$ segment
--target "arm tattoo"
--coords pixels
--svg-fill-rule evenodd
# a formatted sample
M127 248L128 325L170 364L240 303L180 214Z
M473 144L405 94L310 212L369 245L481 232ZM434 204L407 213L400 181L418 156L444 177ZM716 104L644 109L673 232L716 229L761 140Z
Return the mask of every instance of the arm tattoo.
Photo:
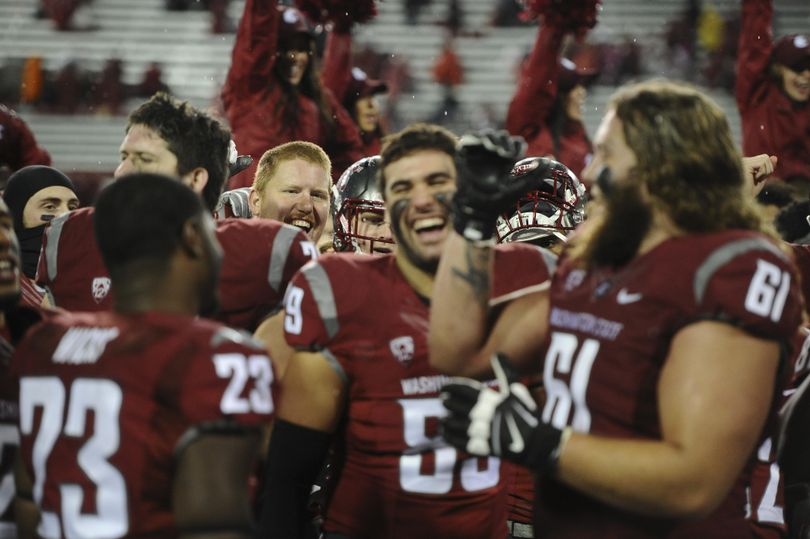
M477 302L482 305L486 305L489 297L489 250L477 248L467 244L465 251L466 269L461 269L457 267L452 268L453 275L456 276L468 284Z

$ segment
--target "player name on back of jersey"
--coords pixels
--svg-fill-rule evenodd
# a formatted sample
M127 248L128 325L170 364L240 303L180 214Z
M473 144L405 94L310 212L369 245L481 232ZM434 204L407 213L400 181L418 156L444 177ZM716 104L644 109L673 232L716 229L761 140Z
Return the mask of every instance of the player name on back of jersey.
M75 365L95 363L104 352L107 344L119 335L119 329L114 327L78 327L69 329L61 339L52 357L53 362L59 364L71 364Z

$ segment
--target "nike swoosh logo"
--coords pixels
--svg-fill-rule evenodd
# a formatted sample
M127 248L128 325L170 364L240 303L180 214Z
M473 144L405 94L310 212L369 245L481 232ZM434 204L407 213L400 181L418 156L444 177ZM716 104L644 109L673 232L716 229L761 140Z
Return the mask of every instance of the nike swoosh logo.
M524 441L514 419L510 414L505 417L510 436L510 441L509 448L512 453L519 454L524 450L525 446Z
M643 295L640 293L629 293L626 288L622 288L618 293L616 297L616 302L622 305L633 303L638 301L642 299Z

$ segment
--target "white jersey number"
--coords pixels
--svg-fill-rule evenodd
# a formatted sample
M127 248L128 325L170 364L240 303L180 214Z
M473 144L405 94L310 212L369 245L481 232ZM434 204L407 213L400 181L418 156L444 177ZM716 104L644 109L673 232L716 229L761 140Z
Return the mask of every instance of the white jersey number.
M122 474L107 461L117 452L120 442L119 418L123 395L120 387L111 380L78 378L71 384L69 398L63 382L58 377L23 377L20 383L20 430L23 435L33 435L36 411L41 408L41 417L33 446L34 487L33 494L35 502L41 507L49 457L59 437L84 438L88 432L93 433L77 452L77 464L95 486L95 514L83 513L84 493L81 486L68 483L58 485L61 501L60 516L43 510L38 531L39 535L49 539L62 537L59 525L68 539L87 537L122 537L128 532L128 514L126 485ZM92 427L85 424L89 416L93 418Z
M446 494L452 489L454 479L453 471L456 466L457 450L449 446L439 437L428 437L426 427L428 418L440 418L446 415L446 411L439 398L427 398L423 399L399 399L399 404L403 407L404 430L404 439L409 448L400 458L400 485L404 491L422 494ZM493 457L488 457L486 469L479 470L479 459L475 457L463 460L459 476L460 484L465 491L472 492L494 487L499 481L500 459ZM434 468L432 473L422 473L423 457L428 450L434 453Z
M593 339L585 339L581 345L575 335L561 332L554 332L546 355L544 371L544 383L547 393L547 397L543 412L543 421L561 429L567 426L573 409L573 416L569 425L578 432L589 432L591 423L591 415L586 402L586 394L592 367L598 353L600 345L598 341ZM557 377L558 374L570 375L570 382L567 383Z
M274 408L271 390L271 385L273 381L273 373L269 358L262 354L248 356L238 353L215 354L213 359L217 376L230 381L222 397L220 404L221 411L225 414L245 414L251 412L266 414L272 413ZM254 381L254 386L245 399L242 395L250 379Z
M745 308L750 312L759 316L770 318L774 322L779 322L790 289L791 277L789 273L781 270L773 264L764 260L757 259L757 267L748 289L745 300Z

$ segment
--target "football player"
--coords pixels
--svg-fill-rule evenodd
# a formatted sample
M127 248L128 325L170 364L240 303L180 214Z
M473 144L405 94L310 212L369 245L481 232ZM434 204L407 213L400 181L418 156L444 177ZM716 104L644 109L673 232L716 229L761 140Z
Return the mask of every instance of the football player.
M0 537L17 537L17 522L35 518L28 504L15 503L15 467L19 467L18 450L19 446L17 392L17 384L11 373L11 362L15 347L28 329L52 312L26 302L22 282L24 278L21 251L14 227L15 217L4 201L0 198L0 313L0 407Z
M159 93L132 113L121 148L121 162L116 170L116 178L138 171L153 172L176 176L201 196L210 211L214 210L229 171L229 162L236 159L236 152L231 149L229 131L216 120L185 103ZM301 231L294 227L263 219L226 219L217 223L217 235L225 253L219 284L221 302L215 318L229 325L252 331L266 315L279 307L287 282L297 269L317 255L315 247ZM37 275L37 282L49 290L53 304L68 310L95 311L109 309L114 302L111 282L91 233L93 208L85 208L54 220L46 232Z
M261 344L223 325L196 317L215 309L218 274L222 256L210 214L196 194L174 178L138 172L114 182L100 194L94 217L98 246L117 292L113 312L58 315L32 329L15 352L12 369L19 378L19 426L25 471L32 481L31 491L19 493L32 498L40 512L37 534L41 537L208 536L213 532L250 538L248 477L258 449L259 429L272 419L272 366Z
M307 525L306 500L330 446L334 442L336 476L324 516L323 529L326 538L441 537L447 539L476 537L499 538L505 537L506 503L498 458L474 458L443 443L437 429L439 417L444 414L438 395L447 379L427 364L428 313L436 267L450 229L449 203L456 188L456 137L439 126L416 124L386 139L381 155L379 181L397 248L390 254L370 257L338 252L306 266L296 275L286 294L283 328L287 344L295 349L282 378L280 413L270 442L262 532L264 537L300 537ZM544 287L554 256L533 246L516 244L496 249L495 271L504 276L488 296L493 306L507 297L517 297L534 287ZM522 143L504 149L505 157L515 163L522 150ZM528 265L539 269L529 277L519 269Z
M488 309L479 292L491 275L492 250L479 233L495 224L489 207L506 193L497 182L481 182L483 164L471 168L479 174L461 175L455 205L457 235L451 235L437 276L430 331L432 364L447 372L485 375L493 352L504 352L520 365L531 364L541 354L547 400L540 411L520 384L510 383L500 360L492 362L501 382L498 392L471 381L445 386L445 405L452 411L443 424L447 441L478 456L494 454L531 468L538 476L534 523L539 536L575 537L744 536L750 532L742 510L751 457L763 426L772 409L775 380L782 350L794 335L802 315L793 263L763 230L763 219L743 186L746 178L724 114L714 102L692 87L664 81L651 81L619 89L596 135L596 155L584 174L598 185L596 206L561 260L548 291L511 301L489 333ZM462 277L472 273L481 276L477 282Z
M386 254L391 252L394 244L389 224L386 220L383 196L379 189L377 178L380 160L379 156L365 157L355 163L344 172L333 187L331 210L334 225L333 242L338 252L351 251L366 254Z

